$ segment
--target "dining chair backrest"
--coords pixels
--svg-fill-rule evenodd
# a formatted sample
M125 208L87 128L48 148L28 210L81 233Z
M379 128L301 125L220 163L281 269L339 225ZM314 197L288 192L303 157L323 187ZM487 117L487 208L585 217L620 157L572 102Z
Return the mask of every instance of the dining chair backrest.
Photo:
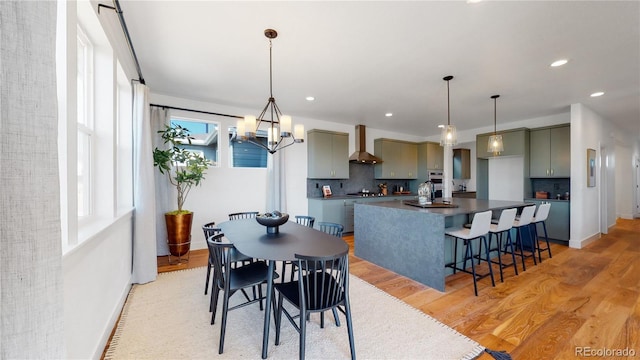
M490 210L478 213L475 213L472 222L471 227L469 233L470 238L482 236L488 233L490 228L491 222L491 218L492 214L491 210Z
M524 207L518 221L517 225L519 226L523 226L528 225L531 223L536 208L535 204L530 206Z
M320 232L321 231L337 237L342 237L343 229L344 229L343 225L337 223L325 222L319 222L318 224Z
M495 233L505 231L512 228L513 226L517 211L517 208L513 208L509 209L506 209L502 211L496 228L492 231L497 232Z
M296 215L295 218L297 223L305 226L313 228L315 220L315 217L311 216L300 215Z
M227 216L229 216L229 220L235 220L252 218L256 218L259 213L260 212L254 211L256 212L253 211L249 212L245 212L231 213Z
M206 240L215 235L216 235L221 232L221 229L215 226L215 222L211 222L202 226L202 227L204 234L205 240Z
M233 247L233 244L223 239L224 233L219 233L207 239L207 244L209 251L210 258L213 260L214 274L214 279L215 283L221 290L225 289L225 274L228 274L230 270L230 261L228 261L230 251Z
M551 203L543 203L539 205L533 221L537 222L541 222L546 220L548 217L550 209Z
M342 303L348 294L349 282L348 251L343 252L332 256L323 257L299 255L295 255L298 266L298 278L300 279L298 288L300 297L304 302L306 310L311 311L320 311L332 308ZM303 269L311 269L312 267L316 271L306 271Z

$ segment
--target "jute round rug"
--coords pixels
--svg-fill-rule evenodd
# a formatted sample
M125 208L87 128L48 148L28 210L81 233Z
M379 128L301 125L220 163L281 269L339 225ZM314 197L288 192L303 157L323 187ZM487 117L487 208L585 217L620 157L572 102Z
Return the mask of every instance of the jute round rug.
M209 296L203 294L206 267L189 270L160 274L155 282L143 285L134 285L124 308L113 339L105 359L261 359L262 331L264 315L256 304L229 312L225 342L224 353L219 356L218 349L220 330L220 310L215 325L210 325ZM361 359L472 359L483 352L484 347L447 326L352 275L350 279L350 295L357 357ZM319 327L319 316L312 316L307 328L306 357L310 359L350 359L350 352L345 318L340 312L342 326L337 328L329 311L325 316L325 329ZM298 334L283 316L280 345L274 346L275 331L272 319L268 357L272 359L298 359ZM241 300L242 295L237 293L231 299Z

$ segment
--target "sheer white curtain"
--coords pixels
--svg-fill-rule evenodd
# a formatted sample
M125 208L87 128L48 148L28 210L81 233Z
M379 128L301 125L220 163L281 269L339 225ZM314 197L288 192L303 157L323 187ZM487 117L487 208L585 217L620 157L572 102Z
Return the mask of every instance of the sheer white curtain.
M56 2L0 1L0 149L0 182L2 186L0 193L0 295L0 359L64 359L64 312L59 179L57 136L58 130L56 76Z
M285 164L286 162L286 150L280 150L273 154L268 154L267 167L267 207L265 210L269 212L276 210L285 213L287 213Z
M135 208L133 246L133 264L132 283L145 283L156 280L157 275L156 224L156 207L154 177L153 154L152 129L150 117L149 94L148 86L137 83L134 87L133 120L134 126L134 204Z
M156 169L154 173L156 208L155 216L156 222L156 240L157 252L156 256L162 256L169 255L169 250L167 240L167 234L164 213L177 209L177 190L171 185L166 176L162 174ZM151 109L151 119L152 149L168 147L157 132L163 129L169 124L170 120L169 110L164 108L153 106Z

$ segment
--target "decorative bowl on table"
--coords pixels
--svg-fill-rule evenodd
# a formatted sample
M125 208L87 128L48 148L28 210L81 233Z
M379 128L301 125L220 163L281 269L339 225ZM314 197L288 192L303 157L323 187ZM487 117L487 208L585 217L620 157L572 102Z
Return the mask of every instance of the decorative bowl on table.
M267 234L277 234L279 231L279 226L284 224L289 220L289 215L285 213L281 213L278 211L274 211L270 213L258 214L256 217L256 221L260 224L267 227Z

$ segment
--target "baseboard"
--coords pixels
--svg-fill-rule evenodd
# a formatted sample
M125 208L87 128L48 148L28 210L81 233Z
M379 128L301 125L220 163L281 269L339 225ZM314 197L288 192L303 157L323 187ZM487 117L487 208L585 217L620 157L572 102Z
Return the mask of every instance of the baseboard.
M597 233L593 235L582 240L570 240L569 243L569 247L571 248L580 249L597 240L601 237L601 233Z
M118 302L112 313L111 317L106 325L103 335L100 342L100 346L95 350L94 354L93 359L102 359L106 349L115 331L127 298L130 292L132 285L132 278L130 277L124 290L120 297Z
M633 220L634 218L635 217L631 214L618 214L618 218L620 218L628 220Z

